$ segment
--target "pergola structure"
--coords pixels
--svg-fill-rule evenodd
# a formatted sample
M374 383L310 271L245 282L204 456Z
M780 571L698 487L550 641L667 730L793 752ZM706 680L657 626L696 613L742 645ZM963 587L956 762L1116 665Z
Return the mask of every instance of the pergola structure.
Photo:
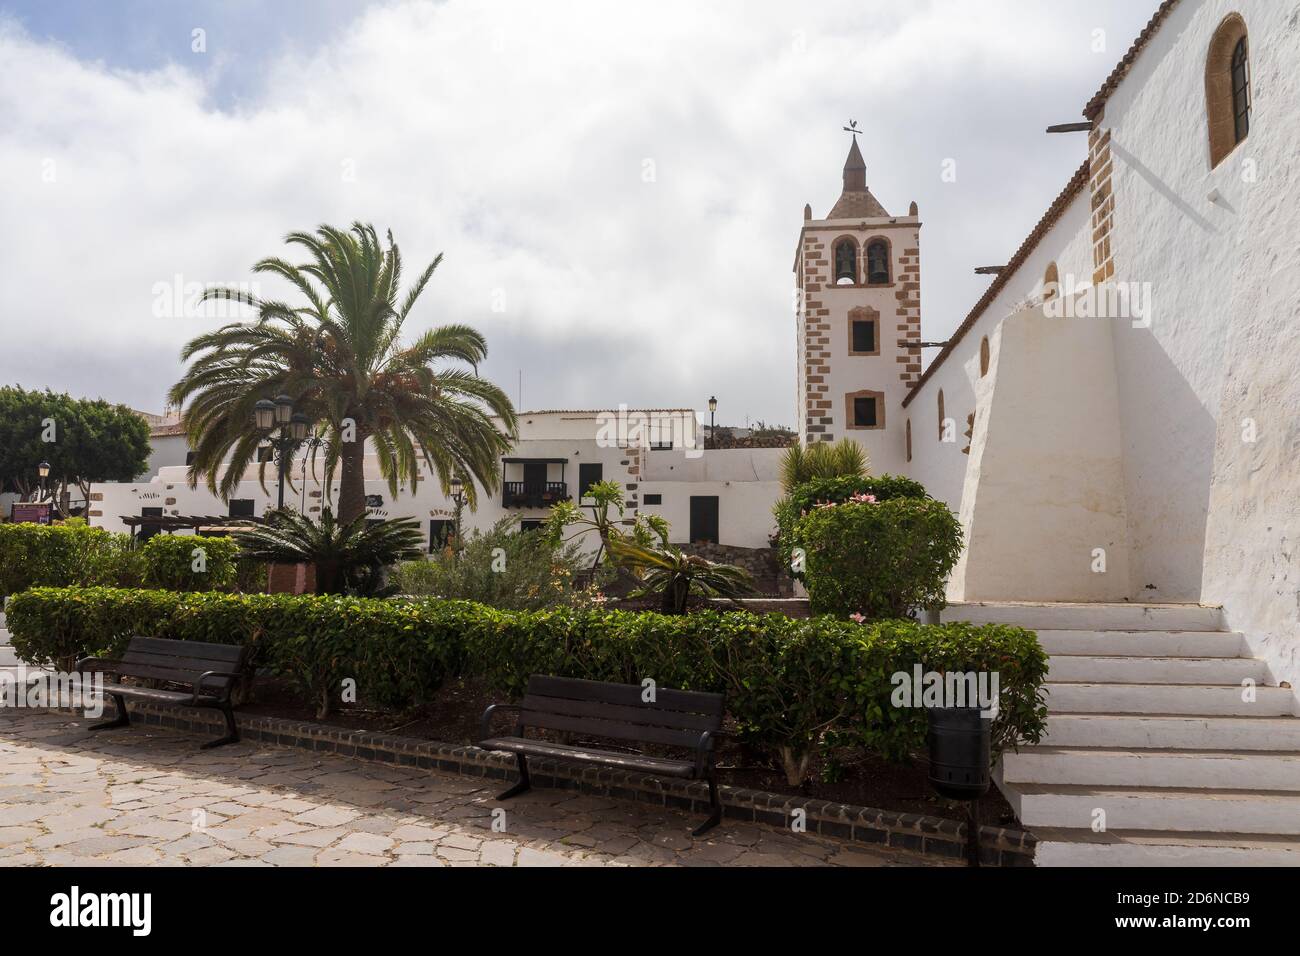
M138 538L142 532L169 533L185 530L193 530L197 535L214 537L227 535L241 528L263 524L265 519L254 517L247 517L232 519L225 516L136 515L120 516L120 520L128 527L133 538Z

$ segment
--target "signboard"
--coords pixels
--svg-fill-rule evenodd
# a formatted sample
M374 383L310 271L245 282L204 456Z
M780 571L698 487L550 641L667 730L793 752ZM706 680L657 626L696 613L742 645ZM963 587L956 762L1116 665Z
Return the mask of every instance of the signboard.
M48 502L38 503L18 502L13 504L11 520L16 523L34 523L46 525L51 524L51 517L52 503Z

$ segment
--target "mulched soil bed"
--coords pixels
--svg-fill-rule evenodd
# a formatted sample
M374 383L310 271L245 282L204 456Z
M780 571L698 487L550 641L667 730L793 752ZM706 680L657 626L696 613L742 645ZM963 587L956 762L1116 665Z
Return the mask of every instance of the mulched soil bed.
M776 764L731 742L719 749L719 778L724 784L777 793L796 793L801 796L894 811L966 820L966 805L935 796L927 780L927 761L923 753L908 763L895 763L859 753L843 757L837 780L822 780L824 766L814 761L811 782L796 790L790 787ZM502 699L479 684L461 681L450 682L441 689L437 701L405 716L370 710L360 706L344 706L324 721L316 721L313 708L305 707L289 685L281 681L258 677L254 698L237 709L242 713L390 733L448 743L473 744L478 738L480 717L487 706ZM995 786L980 802L980 818L984 824L1021 828L1012 810Z

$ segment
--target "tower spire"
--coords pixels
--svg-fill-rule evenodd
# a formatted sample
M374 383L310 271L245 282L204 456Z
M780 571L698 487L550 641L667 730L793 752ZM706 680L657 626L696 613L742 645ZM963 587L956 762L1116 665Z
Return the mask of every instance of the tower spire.
M843 129L852 134L852 143L843 168L843 193L828 216L829 219L855 218L887 218L889 214L870 192L866 184L866 166L856 138L860 132L855 121L850 121L850 125Z
M855 134L843 170L843 187L845 192L861 192L866 191L866 169L865 162L859 148Z

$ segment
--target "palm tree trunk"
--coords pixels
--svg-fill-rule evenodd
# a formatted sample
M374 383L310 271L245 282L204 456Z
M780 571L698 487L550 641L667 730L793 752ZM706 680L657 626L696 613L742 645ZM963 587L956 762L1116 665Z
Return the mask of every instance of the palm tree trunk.
M354 441L343 443L340 456L341 462L339 513L340 523L347 524L364 514L366 509L364 475L365 437L358 431Z

